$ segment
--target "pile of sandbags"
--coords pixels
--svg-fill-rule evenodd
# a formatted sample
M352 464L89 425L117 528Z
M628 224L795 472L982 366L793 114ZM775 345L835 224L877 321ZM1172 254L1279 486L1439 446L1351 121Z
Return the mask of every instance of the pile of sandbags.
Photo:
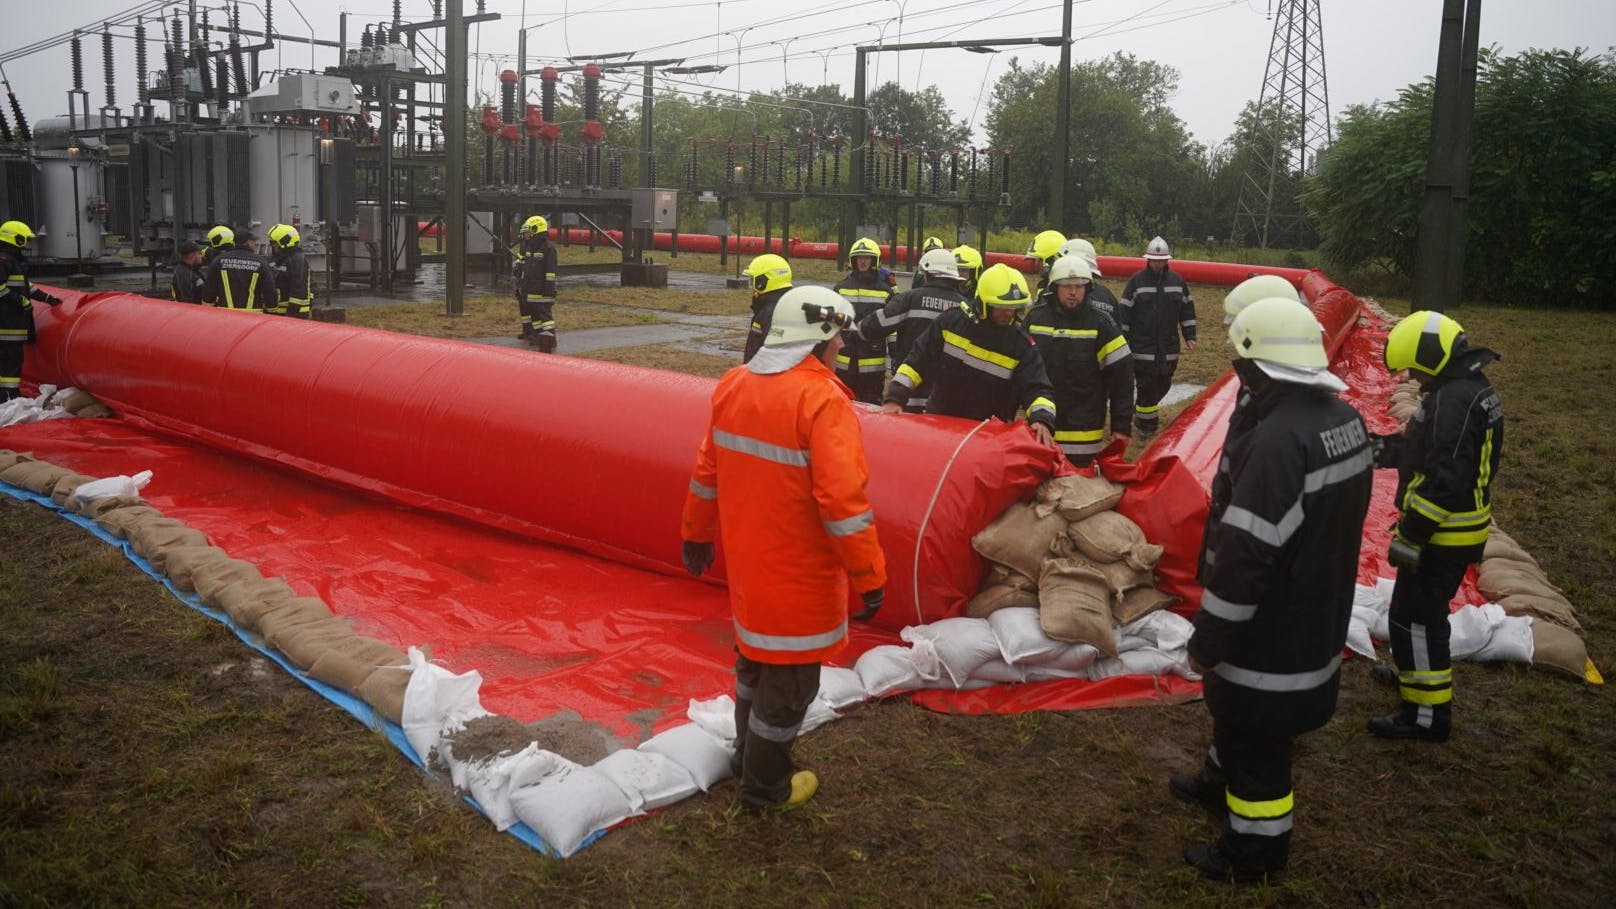
M1056 641L1089 645L1110 656L1118 656L1116 629L1171 604L1175 598L1154 588L1154 568L1163 548L1147 541L1137 524L1114 510L1124 489L1100 476L1056 477L1040 485L1032 503L1017 503L972 539L973 548L992 563L982 588L967 606L967 617L986 618L1005 608L1037 607L1043 632Z
M1539 563L1505 532L1493 526L1478 569L1477 589L1511 616L1527 616L1533 619L1533 664L1562 671L1580 679L1589 678L1590 663L1582 636L1583 630L1574 607L1564 595L1564 591L1549 581Z
M1399 384L1396 389L1392 392L1387 410L1388 414L1398 421L1400 427L1406 424L1418 409L1424 396L1417 380L1409 379Z
M356 633L320 599L298 596L282 577L264 578L253 564L232 558L209 542L205 534L161 513L136 495L115 495L87 498L74 494L95 479L33 458L30 454L0 449L0 481L52 499L58 506L91 519L110 534L128 542L128 547L184 593L195 593L205 606L225 612L239 628L257 635L308 676L367 701L382 716L399 723L410 673L407 655L391 645Z

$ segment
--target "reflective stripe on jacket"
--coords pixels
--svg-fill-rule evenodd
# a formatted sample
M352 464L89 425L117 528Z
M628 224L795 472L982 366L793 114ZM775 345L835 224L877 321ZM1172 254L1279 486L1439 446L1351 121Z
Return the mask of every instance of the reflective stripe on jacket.
M1198 572L1203 594L1189 650L1206 669L1205 697L1216 720L1275 737L1299 734L1323 725L1335 711L1339 681L1339 665L1351 612L1363 526L1373 481L1373 458L1364 424L1356 411L1327 391L1276 381L1246 401L1232 419L1213 488Z
M1186 341L1197 340L1197 319L1192 297L1184 279L1169 268L1157 275L1148 266L1129 278L1117 308L1117 321L1134 355L1136 372L1152 363L1168 371L1176 366L1180 348L1179 335Z
M852 271L834 286L834 290L853 305L856 321L862 321L872 314L881 310L893 293L893 287L880 270L873 269L864 272ZM857 332L846 332L843 336L845 346L837 358L836 372L845 384L855 385L859 374L877 374L884 377L887 367L885 346L878 340L866 339ZM880 380L872 380L877 383L872 392L879 389Z
M233 309L269 311L275 307L277 298L275 276L269 262L248 249L231 247L222 249L214 255L205 270L205 300L216 306Z
M682 519L682 539L706 542L720 536L725 554L738 649L750 659L773 664L817 663L837 653L845 645L850 587L861 593L885 586L886 570L866 489L868 476L859 426L848 389L819 361L809 355L798 365L779 374L761 375L739 366L722 376L713 397L711 426L699 449Z

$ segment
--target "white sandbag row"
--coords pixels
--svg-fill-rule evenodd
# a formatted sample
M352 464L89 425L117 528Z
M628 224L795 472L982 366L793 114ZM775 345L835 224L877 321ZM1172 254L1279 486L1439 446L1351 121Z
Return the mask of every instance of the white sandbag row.
M1594 684L1604 684L1588 655L1582 637L1567 628L1531 615L1511 615L1500 603L1488 603L1464 606L1450 614L1450 655L1453 660L1522 662L1558 671ZM1349 649L1372 660L1379 660L1372 641L1389 639L1389 607L1395 583L1394 579L1380 578L1374 586L1357 585L1348 636Z
M78 416L87 417L109 417L114 415L112 411L87 393L72 387L59 389L53 385L46 384L39 386L39 394L34 397L19 397L0 404L0 427Z
M1115 658L1092 645L1061 642L1044 633L1036 607L1009 607L995 611L986 619L960 617L903 629L901 636L908 645L886 645L866 651L854 666L870 698L901 691L931 688L966 690L996 684L1067 678L1099 679L1126 674L1175 674L1190 680L1200 679L1188 666L1187 644L1193 629L1188 620L1168 611L1153 612L1115 631Z

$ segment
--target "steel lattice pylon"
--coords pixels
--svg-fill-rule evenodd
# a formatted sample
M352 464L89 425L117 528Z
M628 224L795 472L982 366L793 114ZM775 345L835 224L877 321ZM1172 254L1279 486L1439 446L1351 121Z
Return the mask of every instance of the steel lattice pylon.
M1315 167L1317 154L1332 142L1320 0L1280 0L1258 106L1258 128L1261 135L1241 189L1231 239L1253 238L1264 248L1271 245L1304 246L1309 230L1298 197L1302 177Z

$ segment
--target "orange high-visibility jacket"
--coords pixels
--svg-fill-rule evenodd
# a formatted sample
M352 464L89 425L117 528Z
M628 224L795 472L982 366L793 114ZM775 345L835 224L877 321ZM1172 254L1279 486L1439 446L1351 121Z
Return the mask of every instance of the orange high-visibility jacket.
M738 648L748 659L775 664L817 663L837 653L846 641L849 581L860 594L885 586L886 569L866 491L868 475L860 430L847 387L816 358L809 356L800 364L779 374L760 375L740 366L723 375L713 396L711 426L701 445L683 514L682 535L686 541L710 542L722 534Z

